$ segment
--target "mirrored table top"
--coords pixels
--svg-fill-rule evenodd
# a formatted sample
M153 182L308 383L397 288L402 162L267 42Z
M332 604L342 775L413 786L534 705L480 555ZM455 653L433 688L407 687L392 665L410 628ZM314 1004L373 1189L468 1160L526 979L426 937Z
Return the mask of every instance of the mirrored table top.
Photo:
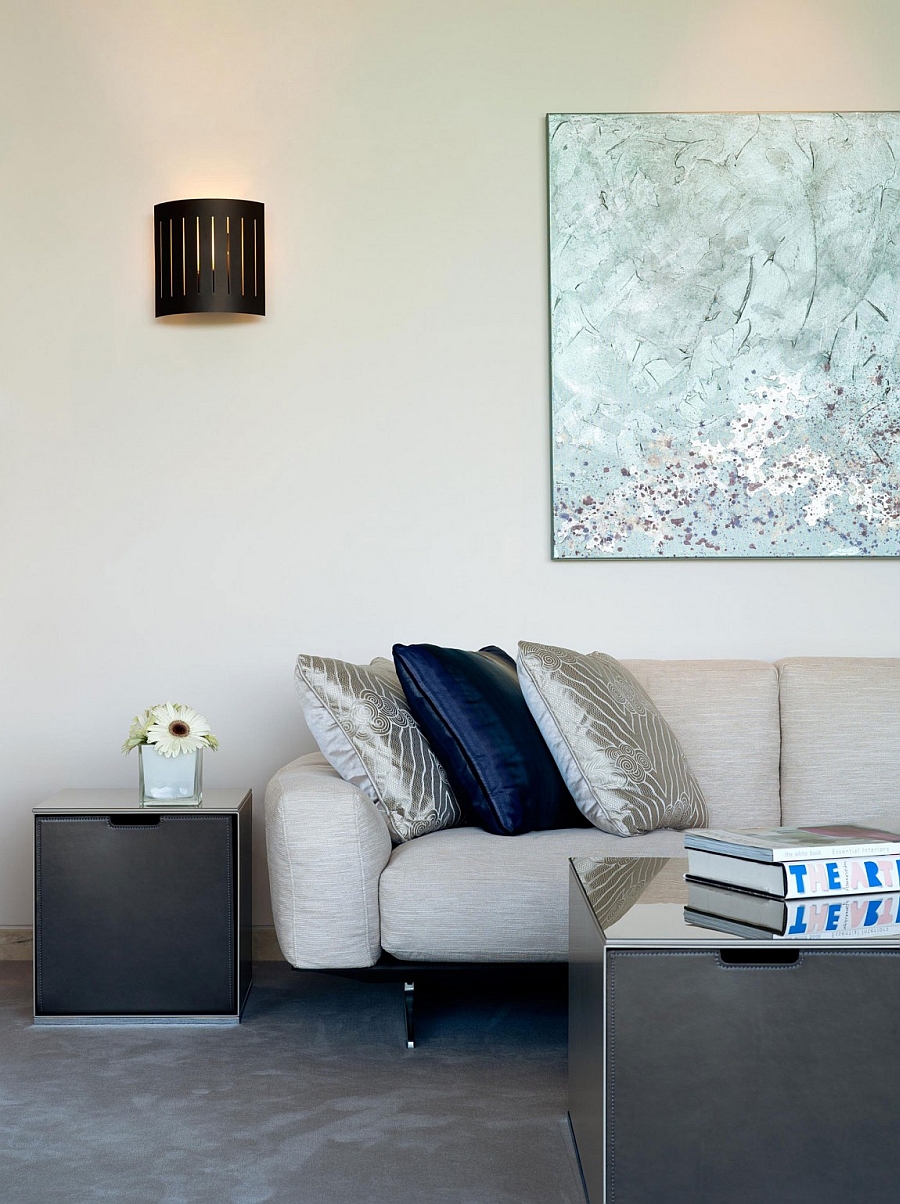
M103 814L111 811L120 812L133 812L137 814L188 815L192 813L229 812L239 811L252 792L247 788L212 788L203 790L203 799L200 804L174 802L140 806L138 788L125 789L87 788L62 790L31 810L37 815L74 813Z
M687 858L618 857L597 859L573 858L570 862L608 945L639 946L677 945L699 947L769 943L790 946L861 945L900 946L900 893L833 896L796 900L774 899L704 882L686 880Z

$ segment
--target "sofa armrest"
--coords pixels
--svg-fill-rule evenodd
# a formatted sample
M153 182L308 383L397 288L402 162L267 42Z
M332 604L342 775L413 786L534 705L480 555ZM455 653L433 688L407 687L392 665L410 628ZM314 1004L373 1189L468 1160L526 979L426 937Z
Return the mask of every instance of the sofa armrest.
M379 900L379 878L391 855L392 845L387 825L371 800L355 786L342 780L321 754L311 754L290 763L275 774L266 790L266 836L272 905L278 942L288 962L298 968L320 969L358 967L374 964L381 954Z

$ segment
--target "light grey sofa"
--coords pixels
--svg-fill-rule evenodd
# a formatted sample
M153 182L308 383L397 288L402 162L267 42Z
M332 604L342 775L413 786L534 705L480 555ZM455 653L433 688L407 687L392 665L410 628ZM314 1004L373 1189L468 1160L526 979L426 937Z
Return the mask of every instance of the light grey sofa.
M384 951L406 961L565 961L567 956L567 860L570 856L680 855L683 833L665 830L627 839L580 827L504 838L470 826L444 830L393 848L382 815L364 793L340 779L321 755L301 756L274 775L266 793L266 831L274 919L279 943L287 961L297 968L334 969L372 966ZM900 828L900 659L798 658L772 663L753 661L624 661L671 723L708 801L711 827L748 827L844 819Z

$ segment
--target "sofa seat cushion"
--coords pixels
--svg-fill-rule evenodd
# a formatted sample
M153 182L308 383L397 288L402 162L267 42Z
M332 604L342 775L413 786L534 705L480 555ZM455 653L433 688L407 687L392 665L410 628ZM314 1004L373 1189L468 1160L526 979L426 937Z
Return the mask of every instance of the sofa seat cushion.
M381 939L384 950L400 959L462 961L566 961L568 956L568 858L614 856L683 856L683 832L666 830L625 838L586 828L539 831L512 837L492 835L479 828L463 827L432 833L395 848L380 880Z
M900 777L900 658L789 658L779 662L782 739L782 823L789 826L826 822L837 819L872 824L877 821L889 829L900 831L900 795L897 784Z

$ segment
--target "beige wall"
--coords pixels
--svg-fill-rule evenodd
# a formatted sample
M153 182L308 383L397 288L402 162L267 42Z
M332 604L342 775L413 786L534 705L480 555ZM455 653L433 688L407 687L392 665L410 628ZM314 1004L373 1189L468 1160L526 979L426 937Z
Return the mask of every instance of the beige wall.
M0 926L30 919L29 807L64 786L127 786L138 770L117 751L134 712L165 697L188 701L207 714L223 745L206 772L209 784L252 784L259 803L270 772L311 745L292 690L292 660L300 649L366 660L400 641L514 645L521 636L631 656L900 655L896 608L900 568L895 562L550 563L544 117L547 111L900 108L900 11L893 3L768 0L34 0L0 3L0 417L2 713L0 717ZM154 202L189 195L244 195L267 202L269 317L225 326L153 320L151 214ZM258 922L267 917L263 859L258 860Z

